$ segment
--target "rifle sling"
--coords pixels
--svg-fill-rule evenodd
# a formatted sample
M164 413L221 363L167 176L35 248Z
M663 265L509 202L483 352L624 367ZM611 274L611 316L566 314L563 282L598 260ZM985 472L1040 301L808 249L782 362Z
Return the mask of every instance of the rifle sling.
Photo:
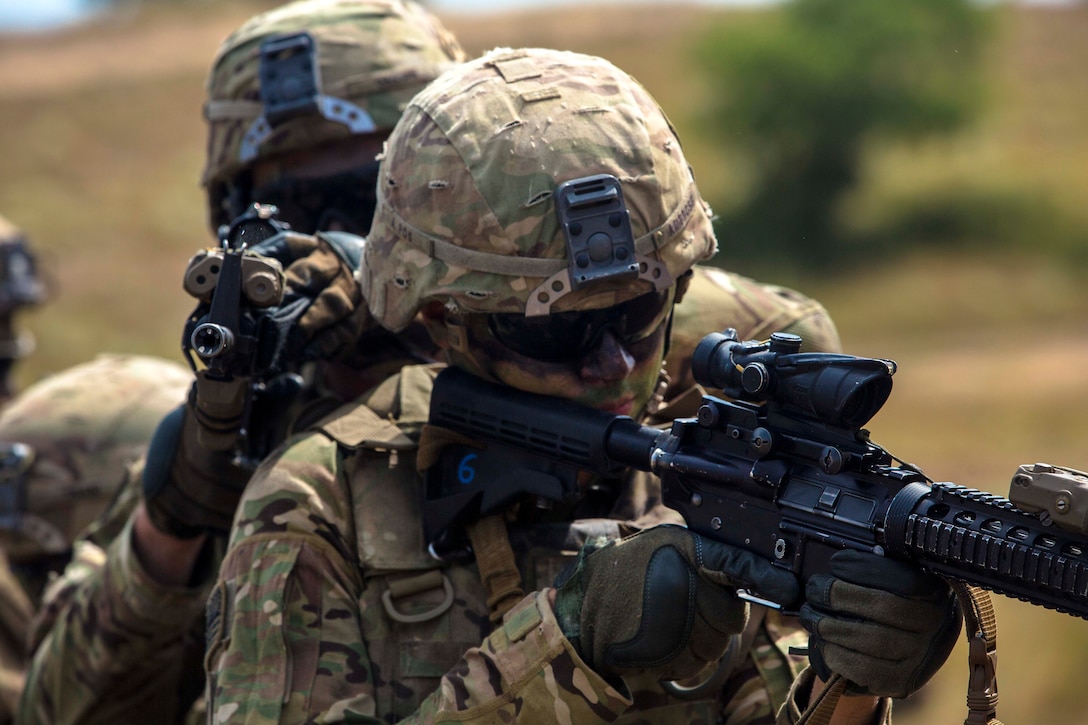
M996 676L997 657L996 652L997 625L990 594L981 588L956 581L949 581L958 598L965 622L965 631L969 644L969 661L970 673L967 696L968 714L964 725L1001 725L996 715L998 692Z
M489 618L493 625L502 621L503 615L525 596L521 583L521 577L509 539L506 523L501 514L494 514L480 518L466 526L466 532L470 538L481 580L488 594L487 604L490 610ZM482 447L480 443L453 430L425 423L421 432L416 462L418 470L422 473L438 462L442 449L451 444L458 444Z
M798 725L828 725L838 703L846 688L848 681L839 674L833 673L816 699L805 710L798 721Z
M504 614L525 596L509 539L505 521L501 514L494 514L477 520L468 525L466 529L472 544L481 580L488 594L487 603L491 612L489 618L493 625L500 623Z

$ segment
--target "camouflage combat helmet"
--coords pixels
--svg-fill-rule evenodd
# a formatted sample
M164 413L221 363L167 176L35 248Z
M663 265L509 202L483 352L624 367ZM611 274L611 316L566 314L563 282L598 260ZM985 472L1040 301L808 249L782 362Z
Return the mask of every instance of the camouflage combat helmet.
M603 59L567 52L537 49L497 49L446 74L414 99L390 137L382 161L377 208L359 277L375 319L394 332L405 327L426 301L443 301L452 311L535 314L610 307L654 289L662 289L716 250L708 206L701 198L675 132L656 102L635 80ZM625 222L623 214L591 220L603 228L585 240L577 214L592 213L595 199L611 210L618 201L629 214L629 233L617 234ZM558 198L571 213L562 226L556 209Z
M160 419L185 399L193 374L182 365L150 357L102 355L88 363L81 364L32 385L11 400L0 415L0 544L12 562L19 564L66 552L76 535L105 509L123 478L125 463L142 455Z
M207 80L205 114L209 127L207 158L202 183L207 187L213 224L226 223L221 213L228 182L245 167L258 159L310 148L355 135L390 130L411 98L445 69L465 58L463 50L437 19L420 6L407 0L300 0L253 17L223 41Z

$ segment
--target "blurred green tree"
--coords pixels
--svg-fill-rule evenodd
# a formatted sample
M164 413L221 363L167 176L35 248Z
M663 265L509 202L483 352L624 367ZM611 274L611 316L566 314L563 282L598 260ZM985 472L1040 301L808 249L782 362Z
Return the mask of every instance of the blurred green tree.
M986 11L970 0L796 0L745 21L731 17L710 29L694 46L696 62L712 81L698 118L706 134L739 153L740 172L751 177L747 197L720 215L719 232L732 257L810 269L841 264L843 251L851 246L836 225L836 209L846 193L857 184L864 145L874 139L911 139L957 129L973 118L981 104L982 78L981 61L989 24Z

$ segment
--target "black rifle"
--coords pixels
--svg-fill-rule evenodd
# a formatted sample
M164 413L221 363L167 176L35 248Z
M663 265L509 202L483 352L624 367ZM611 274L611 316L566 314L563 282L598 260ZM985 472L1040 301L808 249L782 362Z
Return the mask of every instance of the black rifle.
M188 319L182 337L182 350L196 376L200 445L210 450L233 451L238 466L252 469L284 438L285 416L276 414L296 399L303 382L295 370L297 362L284 353L290 323L302 312L306 299L284 304L285 289L283 267L276 259L251 253L255 246L290 228L276 219L277 210L275 206L254 204L247 212L219 229L220 247L200 252L190 260L184 279L184 289L200 301Z
M667 431L564 401L505 388L452 368L438 375L431 400L430 424L460 432L485 444L482 448L454 444L443 451L440 463L428 472L423 514L431 546L440 554L468 520L501 510L528 495L549 502L577 498L579 470L612 476L627 468L650 471L661 477L664 503L682 514L692 531L750 551L796 574L803 583L811 574L828 571L830 555L846 547L912 561L923 570L1088 619L1088 497L1080 492L1088 477L1079 472L1041 464L1022 466L1012 481L1012 500L950 483L937 483L871 441L864 426L889 398L895 365L892 361L825 353L801 353L798 336L775 333L769 342L741 342L731 331L706 336L693 354L693 375L704 387L721 389L729 399L706 395L695 418L675 420ZM773 602L750 590L749 599L795 613L802 601Z

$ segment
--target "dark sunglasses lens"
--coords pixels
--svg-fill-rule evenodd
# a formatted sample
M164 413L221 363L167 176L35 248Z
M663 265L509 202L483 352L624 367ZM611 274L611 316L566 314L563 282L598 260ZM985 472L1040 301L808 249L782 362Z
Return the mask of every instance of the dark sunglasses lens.
M561 313L540 317L529 318L518 314L494 314L489 316L489 326L495 338L506 347L522 355L546 362L563 362L576 359L590 329L583 313Z
M618 332L625 343L637 342L647 337L656 331L665 320L672 305L672 289L646 294L631 300L623 305L623 328Z
M624 343L638 342L656 331L666 317L671 301L671 290L652 292L616 306L596 310L560 313L532 318L517 314L489 314L489 328L498 341L515 352L544 362L571 362L579 360L600 342L600 336L606 328L611 328Z

